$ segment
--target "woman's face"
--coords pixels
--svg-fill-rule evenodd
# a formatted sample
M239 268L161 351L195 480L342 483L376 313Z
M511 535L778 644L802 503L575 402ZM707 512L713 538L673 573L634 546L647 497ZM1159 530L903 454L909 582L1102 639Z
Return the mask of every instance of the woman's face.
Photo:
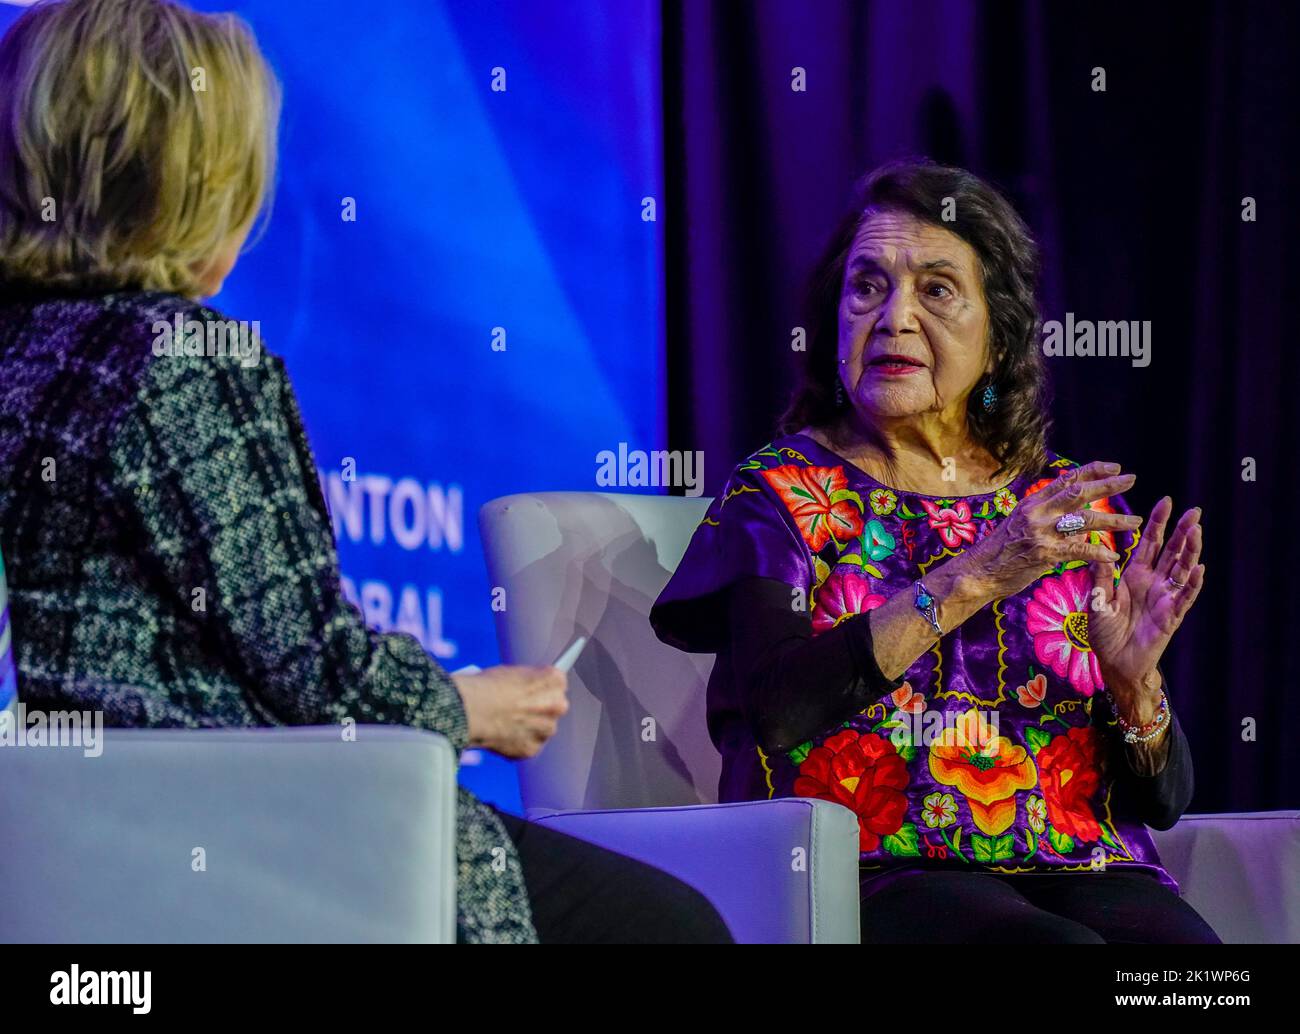
M878 209L863 221L849 249L839 311L839 371L847 395L857 410L873 423L934 414L960 418L971 390L993 364L987 343L989 321L977 256L972 247L955 234L900 212Z

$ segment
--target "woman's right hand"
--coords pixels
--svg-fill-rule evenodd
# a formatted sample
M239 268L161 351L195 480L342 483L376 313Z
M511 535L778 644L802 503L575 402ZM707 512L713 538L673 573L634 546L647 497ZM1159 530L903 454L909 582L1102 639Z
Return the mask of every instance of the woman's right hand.
M462 698L469 728L469 745L486 748L510 758L521 759L534 757L557 730L559 718L568 711L566 674L557 668L516 665L498 665L473 674L453 674L452 678Z
M1068 470L1052 484L1023 499L994 532L962 554L963 575L971 577L989 599L1003 598L1018 593L1054 567L1071 560L1119 562L1119 556L1106 546L1089 542L1089 531L1132 531L1140 527L1141 517L1084 508L1085 504L1123 492L1135 483L1135 475L1119 473L1119 464L1098 462ZM1084 527L1076 533L1064 534L1056 530L1055 523L1063 514L1077 512L1084 518Z

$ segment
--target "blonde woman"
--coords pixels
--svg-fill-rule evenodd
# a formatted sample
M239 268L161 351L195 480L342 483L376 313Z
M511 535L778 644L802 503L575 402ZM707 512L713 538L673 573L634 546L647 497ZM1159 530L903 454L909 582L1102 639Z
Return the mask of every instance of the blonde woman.
M564 676L554 668L499 667L453 679L407 635L372 633L342 594L331 527L292 388L278 356L209 332L228 321L199 300L218 292L266 203L274 173L278 87L247 26L231 15L204 16L165 0L54 0L26 11L0 42L0 546L7 560L20 693L30 707L99 709L109 725L202 727L357 722L402 724L442 732L459 749L473 743L515 758L536 754L566 709ZM461 790L458 828L459 936L463 941L727 941L726 927L700 894L652 868L498 812Z

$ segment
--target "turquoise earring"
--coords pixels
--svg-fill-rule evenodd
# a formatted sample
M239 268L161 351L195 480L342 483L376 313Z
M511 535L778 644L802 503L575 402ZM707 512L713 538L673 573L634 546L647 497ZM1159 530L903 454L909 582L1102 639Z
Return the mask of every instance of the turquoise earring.
M983 408L987 412L991 412L995 407L997 400L997 393L993 384L991 383L983 390L982 401Z

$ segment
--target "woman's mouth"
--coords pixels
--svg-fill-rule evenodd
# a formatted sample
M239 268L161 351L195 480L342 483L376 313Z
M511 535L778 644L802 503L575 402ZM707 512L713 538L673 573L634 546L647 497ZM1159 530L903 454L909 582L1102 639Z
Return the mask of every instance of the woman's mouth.
M885 354L872 359L868 365L869 369L876 371L885 376L906 376L925 369L925 365L918 360L900 354Z

